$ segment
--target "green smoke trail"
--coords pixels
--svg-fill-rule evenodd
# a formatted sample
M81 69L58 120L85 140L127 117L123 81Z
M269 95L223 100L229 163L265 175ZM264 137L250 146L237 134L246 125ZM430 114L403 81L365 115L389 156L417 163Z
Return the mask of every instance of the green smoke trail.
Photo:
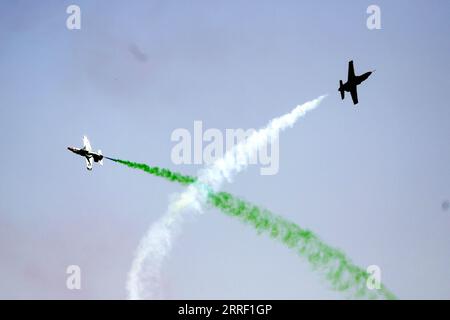
M366 283L371 275L351 262L342 251L329 246L310 230L303 229L294 223L284 218L225 192L208 193L208 202L227 215L239 219L255 228L258 234L267 234L272 238L277 240L307 259L313 269L324 275L327 280L331 283L331 287L335 290L346 293L351 297L373 299L397 299L382 283L380 289L374 290L369 290ZM138 169L173 182L178 182L184 185L192 184L196 181L196 177L186 176L168 170L123 160L107 158L132 168Z
M339 249L332 248L320 240L314 233L309 230L303 229L294 223L257 206L243 200L237 198L226 192L209 193L209 202L214 206L229 216L237 218L255 228L259 234L265 233L274 239L278 240L288 247L294 250L299 254L307 259L313 269L318 271L323 274L335 290L348 293L353 297L373 299L381 298L388 299L396 299L395 295L388 290L382 283L380 289L372 291L367 288L367 281L370 276L366 271L353 264Z
M155 167L151 167L146 164L133 162L129 161L111 158L104 157L108 159L135 169L141 170L155 176L164 178L169 181L173 182L177 182L183 185L188 185L194 183L197 179L194 177L183 175L179 173L170 171L170 170L163 168Z

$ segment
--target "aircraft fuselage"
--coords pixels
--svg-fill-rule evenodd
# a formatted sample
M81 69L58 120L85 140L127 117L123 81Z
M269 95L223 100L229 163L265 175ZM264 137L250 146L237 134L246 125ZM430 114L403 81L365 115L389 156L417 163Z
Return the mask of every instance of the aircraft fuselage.
M345 92L350 92L354 105L358 104L358 99L357 86L367 79L372 73L372 71L367 72L358 76L355 74L354 67L352 59L348 65L348 75L346 84L341 79L339 82L339 86L338 90L340 94L343 101L345 97Z
M74 153L87 158L87 159L92 158L93 158L94 161L97 162L101 161L103 159L103 155L90 151L87 150L82 148L68 147L67 149L73 152Z
M342 85L342 89L347 92L350 92L356 86L357 86L367 79L372 73L372 71L370 71L363 74L362 75L356 76L351 80L348 81Z

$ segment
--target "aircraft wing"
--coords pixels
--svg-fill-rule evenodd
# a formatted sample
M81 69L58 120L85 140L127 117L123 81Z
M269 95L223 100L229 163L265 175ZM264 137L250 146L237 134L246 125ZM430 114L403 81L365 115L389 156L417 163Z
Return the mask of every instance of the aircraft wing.
M358 101L357 88L355 85L350 91L350 92L354 105L358 104Z
M355 74L354 69L353 60L351 60L350 62L349 60L348 73L348 77L347 81L351 82L353 78L354 79L355 78Z
M83 138L83 148L88 151L92 151L92 148L88 139L85 135Z
M91 157L84 159L86 160L86 164L87 170L92 170L93 166L93 158Z

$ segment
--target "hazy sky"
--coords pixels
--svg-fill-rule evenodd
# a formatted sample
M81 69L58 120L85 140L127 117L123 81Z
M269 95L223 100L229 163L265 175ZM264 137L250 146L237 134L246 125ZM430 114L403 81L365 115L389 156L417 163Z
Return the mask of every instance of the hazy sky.
M201 120L205 129L258 128L302 103L323 94L330 94L322 105L280 136L280 172L273 176L260 176L258 166L252 166L224 188L314 231L327 243L343 250L358 266L379 265L383 283L400 298L450 298L450 211L443 209L442 203L450 198L450 106L445 97L450 87L449 1L89 1L0 1L0 144L2 148L0 175L0 298L126 298L125 284L135 248L149 225L166 211L170 195L183 189L179 186L110 162L88 173L83 159L68 152L67 145L80 146L83 133L88 135L94 148L101 148L106 155L152 164L194 175L201 165L174 165L171 160L171 133L178 128L193 129L194 120ZM164 287L166 298L288 298L342 298L294 252L211 208L205 214L188 220L169 260L164 264ZM376 69L375 73L359 88L359 108L354 108L348 96L343 102L337 90L339 79L346 80L348 60L354 59L357 74ZM66 266L78 264L82 271L82 290L69 291L66 287ZM66 7L72 3L81 7L81 30L66 29ZM380 5L382 30L368 30L366 8L371 4Z

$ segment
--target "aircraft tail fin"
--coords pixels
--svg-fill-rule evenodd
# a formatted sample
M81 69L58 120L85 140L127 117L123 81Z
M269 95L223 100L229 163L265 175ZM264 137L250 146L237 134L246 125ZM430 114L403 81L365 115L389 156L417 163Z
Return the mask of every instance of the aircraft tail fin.
M88 136L83 136L83 149L88 150L86 151L91 151L92 149L91 145L87 137Z
M342 100L343 100L345 96L345 92L343 88L343 83L341 79L340 81L340 86L338 90L340 91L341 96Z
M97 162L101 165L103 165L103 157L101 157L101 159ZM99 148L98 153L100 155L102 155L102 152Z

